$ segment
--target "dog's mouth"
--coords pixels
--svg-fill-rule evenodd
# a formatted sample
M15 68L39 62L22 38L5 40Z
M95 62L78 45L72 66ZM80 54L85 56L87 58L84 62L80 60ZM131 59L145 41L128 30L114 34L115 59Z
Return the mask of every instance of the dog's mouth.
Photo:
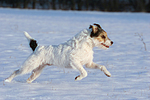
M105 43L101 43L101 45L106 46L104 47L109 48L109 46L104 44Z

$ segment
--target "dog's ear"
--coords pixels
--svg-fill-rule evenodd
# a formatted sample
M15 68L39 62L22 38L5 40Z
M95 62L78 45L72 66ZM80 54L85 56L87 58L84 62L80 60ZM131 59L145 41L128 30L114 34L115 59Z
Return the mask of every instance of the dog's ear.
M92 30L95 35L98 31L98 27L94 25L93 24L92 29Z
M98 37L99 35L99 30L98 26L93 25L93 27L91 24L89 28L92 28L92 31L90 36L93 37Z
M92 25L90 25L89 29L93 28L92 27Z
M98 24L94 23L93 25L95 25L100 28L102 27Z

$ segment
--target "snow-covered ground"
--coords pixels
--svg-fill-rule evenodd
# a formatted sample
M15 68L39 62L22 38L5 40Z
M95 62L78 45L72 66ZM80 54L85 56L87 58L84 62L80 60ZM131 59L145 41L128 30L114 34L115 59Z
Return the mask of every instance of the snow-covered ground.
M10 9L6 9L0 8L0 100L150 100L150 13L110 13L106 12L74 11L63 11L41 10L30 10ZM114 41L114 45L107 50L101 50L98 48L94 48L94 61L99 64L105 65L111 73L113 77L107 78L100 70L92 69L86 69L88 72L88 76L80 81L74 81L74 79L79 73L71 69L61 69L54 66L47 66L42 73L40 77L36 79L33 83L29 84L26 83L26 79L30 76L30 74L19 76L15 78L11 83L6 83L2 81L9 76L13 71L19 68L23 62L32 52L28 45L27 41L23 34L23 31L27 31L31 36L38 40L38 43L42 45L57 44L64 42L72 37L81 30L89 27L89 25L94 23L99 23L102 27L108 34L109 38Z

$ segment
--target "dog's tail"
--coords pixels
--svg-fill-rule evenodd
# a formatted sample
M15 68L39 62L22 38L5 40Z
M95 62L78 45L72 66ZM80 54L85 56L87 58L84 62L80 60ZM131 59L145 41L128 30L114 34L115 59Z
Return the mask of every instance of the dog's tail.
M24 31L24 34L27 39L29 43L29 45L33 51L35 50L38 45L36 40L31 37L28 33Z

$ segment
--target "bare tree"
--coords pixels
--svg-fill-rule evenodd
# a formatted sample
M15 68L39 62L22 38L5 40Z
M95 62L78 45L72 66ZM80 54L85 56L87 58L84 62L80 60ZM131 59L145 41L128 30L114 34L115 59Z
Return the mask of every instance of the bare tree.
M78 10L82 10L82 0L76 0L77 2Z
M52 9L55 10L56 10L56 0L52 0Z
M71 0L70 4L71 8L71 10L75 10L75 0Z
M36 0L32 0L32 9L35 9L36 7Z
M23 8L26 8L24 9L28 8L28 6L29 0L23 0Z

